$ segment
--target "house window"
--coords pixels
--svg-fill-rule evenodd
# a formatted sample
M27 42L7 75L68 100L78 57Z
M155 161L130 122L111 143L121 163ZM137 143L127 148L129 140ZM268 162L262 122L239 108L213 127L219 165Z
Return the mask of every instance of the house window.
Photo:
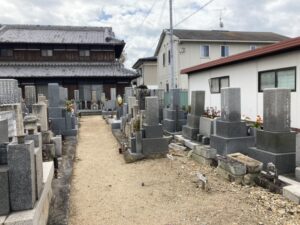
M163 53L163 66L165 67L166 60L165 53Z
M79 52L79 56L82 57L89 57L90 55L90 51L88 50L80 50Z
M172 63L171 62L171 58L170 49L168 52L168 64Z
M45 49L41 50L41 55L45 57L48 57L53 56L53 50L50 50Z
M287 88L292 90L290 91L296 91L296 67L292 67L294 68L286 68L274 70L266 71L259 72L258 77L259 75L258 81L259 79L259 92L263 92L264 89L269 88Z
M213 93L219 93L221 92L221 88L229 87L229 76L225 76L225 77L212 78L209 80L210 86L210 92Z
M224 45L222 46L221 47L221 57L225 57L229 56L229 46Z
M0 54L2 57L12 57L13 55L13 50L11 49L1 49Z
M207 45L201 45L200 48L200 56L201 58L205 58L209 57L209 46Z
M256 45L250 45L250 50L254 50L258 47Z

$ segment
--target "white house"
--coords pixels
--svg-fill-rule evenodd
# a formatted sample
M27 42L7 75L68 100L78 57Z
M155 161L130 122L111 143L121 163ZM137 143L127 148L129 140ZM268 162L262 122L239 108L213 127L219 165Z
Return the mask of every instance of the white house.
M206 30L182 30L174 29L174 59L176 83L178 88L187 89L188 87L188 80L187 75L180 75L180 71L185 68L217 59L254 49L270 44L276 43L280 41L288 39L287 37L271 32L244 32L234 31L214 30L210 31ZM157 71L159 88L168 89L168 74L170 74L170 46L169 42L170 36L168 35L169 31L168 30L164 30L161 35L154 55L157 56Z
M152 57L142 58L138 59L134 64L132 67L132 68L136 70L140 76L136 79L137 85L138 86L143 84L144 85L150 86L153 87L158 87L157 65L157 57L153 56Z
M263 89L267 88L282 87L291 89L291 126L296 129L300 129L300 93L299 89L300 77L300 37L298 37L260 48L255 50L233 55L229 57L220 59L181 70L181 74L188 74L189 88L189 92L196 90L206 90L205 106L210 107L216 107L220 110L220 88L229 86L241 88L241 101L242 115L248 116L254 121L257 115L263 116Z

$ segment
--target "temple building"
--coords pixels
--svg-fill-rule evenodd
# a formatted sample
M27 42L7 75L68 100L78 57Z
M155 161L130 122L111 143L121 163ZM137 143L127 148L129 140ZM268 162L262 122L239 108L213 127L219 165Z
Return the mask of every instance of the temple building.
M36 85L37 93L44 94L46 97L48 92L47 87L47 83L58 83L68 89L68 99L74 99L74 90L78 90L82 99L85 95L89 96L92 90L96 89L100 92L105 92L106 98L110 99L110 88L116 88L116 94L124 94L124 87L129 86L132 80L137 78L137 73L129 69L125 68L121 60L125 42L116 38L114 33L111 27L90 27L68 26L17 25L0 25L0 79L14 78L18 80L19 86L23 88L26 85Z

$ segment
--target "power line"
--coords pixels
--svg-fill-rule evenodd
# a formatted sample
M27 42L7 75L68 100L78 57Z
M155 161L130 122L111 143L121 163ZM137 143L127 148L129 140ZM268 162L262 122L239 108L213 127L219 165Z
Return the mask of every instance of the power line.
M154 1L151 7L148 11L144 18L139 26L139 27L143 26L144 23L152 11L158 0L154 0ZM126 45L124 50L125 50L131 45L129 44Z
M175 27L182 23L197 13L201 10L203 9L214 1L216 0L211 0L206 3L201 7L194 12L188 16L186 17L182 20L176 24L175 24L174 28Z

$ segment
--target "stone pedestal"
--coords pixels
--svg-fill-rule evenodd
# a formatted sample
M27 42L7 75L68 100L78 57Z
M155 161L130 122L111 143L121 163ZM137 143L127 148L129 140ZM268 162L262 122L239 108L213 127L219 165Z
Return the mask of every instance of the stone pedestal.
M36 103L36 87L31 85L29 86L25 86L25 103L27 107L28 108L30 113L32 112L32 105Z
M34 141L26 141L24 144L12 143L8 145L8 158L9 176L10 198L10 203L12 211L18 211L32 209L36 201L36 177L34 153Z
M48 129L48 121L47 110L47 106L44 102L40 102L40 103L32 105L32 112L38 119L38 123L39 123L41 127L41 131L47 131Z
M6 166L2 166L0 165L0 203L0 217L8 215L10 211L9 196L9 188L8 167Z
M205 92L203 91L194 91L192 92L191 101L191 112L187 117L187 125L183 126L182 131L182 133L184 137L190 139L195 140L197 139L197 135L199 132L199 126L200 116L203 115L204 111L205 103Z
M57 135L57 136L51 138L51 142L54 143L55 147L55 154L57 157L61 157L62 155L62 137L61 135Z
M290 131L290 89L266 89L264 92L264 130L257 130L256 137L257 142L256 147L250 147L246 153L251 157L264 163L264 167L266 167L268 163L272 162L276 167L279 174L294 173L296 165L296 133Z
M173 133L178 132L182 130L182 126L186 124L186 118L185 113L181 110L180 105L180 89L173 89L171 90L170 91L170 95L171 103L170 108L165 108L163 112L163 129L169 133Z
M241 117L240 88L222 88L221 93L221 119L216 121L216 133L210 137L210 143L211 147L217 149L218 154L222 155L226 155L232 153L238 152L242 152L242 153L250 147L255 145L255 138L252 136L247 136L247 130L246 123L241 122Z

